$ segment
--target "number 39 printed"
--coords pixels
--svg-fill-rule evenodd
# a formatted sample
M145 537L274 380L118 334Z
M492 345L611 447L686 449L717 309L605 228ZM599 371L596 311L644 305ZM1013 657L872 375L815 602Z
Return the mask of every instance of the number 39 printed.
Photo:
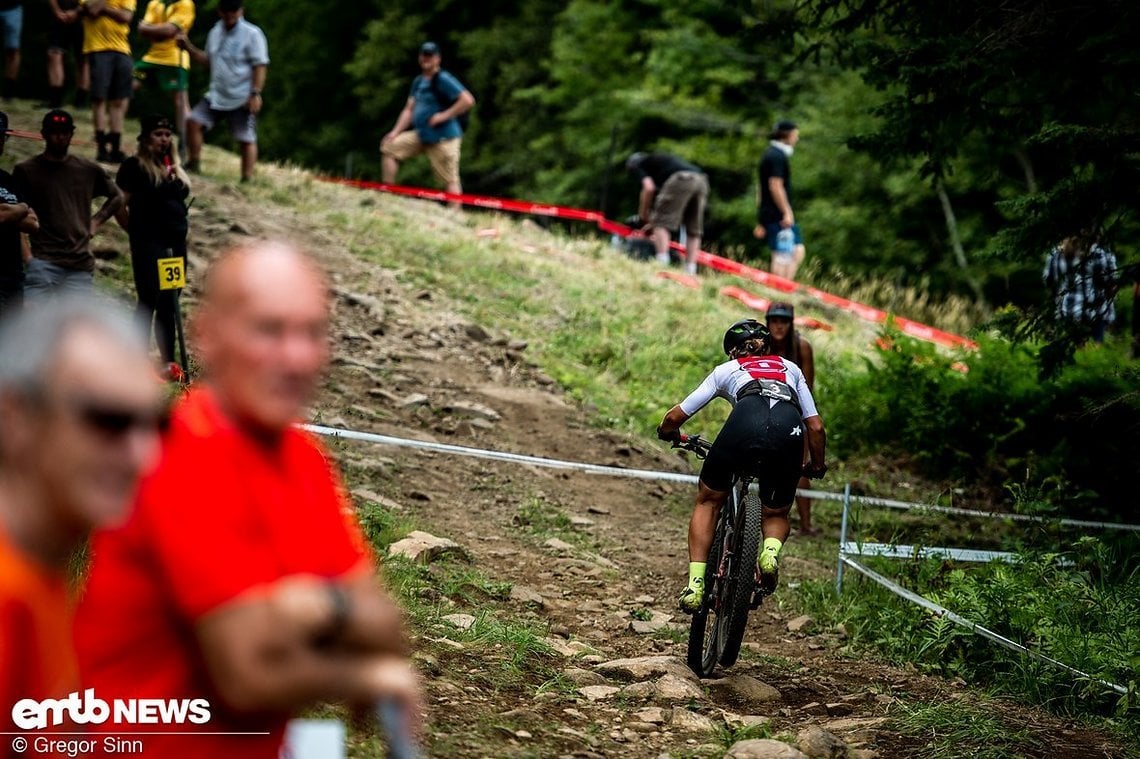
M185 261L182 257L160 258L157 262L159 279L159 286L160 290L182 289L186 286Z

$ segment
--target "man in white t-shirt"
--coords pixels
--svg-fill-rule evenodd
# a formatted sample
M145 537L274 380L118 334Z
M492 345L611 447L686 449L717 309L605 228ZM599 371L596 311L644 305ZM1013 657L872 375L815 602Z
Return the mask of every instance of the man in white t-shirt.
M751 318L734 323L724 335L723 348L730 360L717 366L692 393L667 413L656 431L662 440L678 441L682 424L717 396L732 402L733 410L716 439L704 463L689 528L689 580L678 605L688 614L699 610L704 595L706 563L720 509L727 500L734 471L743 463L759 465L764 543L759 558L762 586L768 594L776 588L779 552L790 531L788 515L801 474L820 478L826 471L825 459L826 437L824 426L802 372L794 363L770 354L770 332L765 325ZM803 468L803 440L806 433L811 466Z
M262 89L265 83L269 58L266 37L261 29L245 20L242 0L220 0L218 6L219 20L209 32L205 50L195 47L182 32L177 38L179 46L189 53L194 62L209 66L211 70L210 87L205 97L195 106L186 123L188 153L187 170L197 171L205 133L221 118L227 119L234 139L241 147L241 181L248 181L252 176L257 157L256 117L262 107Z

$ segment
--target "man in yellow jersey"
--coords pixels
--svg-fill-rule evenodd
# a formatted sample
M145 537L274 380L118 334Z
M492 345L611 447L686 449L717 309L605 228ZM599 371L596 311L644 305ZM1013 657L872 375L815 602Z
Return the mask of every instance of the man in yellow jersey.
M124 118L132 91L133 65L129 40L130 25L136 9L136 0L85 0L80 7L84 30L84 54L88 57L91 73L91 93L93 120L97 145L97 160L120 163L125 157L121 149L121 138Z
M187 92L188 88L190 61L189 53L179 47L176 39L179 34L188 33L195 20L195 0L150 0L145 9L143 19L138 28L138 34L151 42L148 52L135 65L136 88L144 83L155 85L163 92L171 93L173 97L174 121L179 138L179 150L184 152L185 134L185 116L189 108Z

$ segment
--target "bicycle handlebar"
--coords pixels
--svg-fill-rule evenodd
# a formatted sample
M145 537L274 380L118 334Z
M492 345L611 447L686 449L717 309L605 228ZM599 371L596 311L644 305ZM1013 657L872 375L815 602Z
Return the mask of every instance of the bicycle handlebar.
M672 448L687 450L693 453L700 459L704 459L708 454L711 449L712 445L709 441L705 440L698 435L687 435L679 433L677 438L672 444Z
M692 452L700 459L706 458L713 444L697 435L686 435L679 432L677 439L673 441L671 447L675 449L682 449ZM826 464L818 468L807 465L801 470L801 476L811 479L822 479L828 470Z

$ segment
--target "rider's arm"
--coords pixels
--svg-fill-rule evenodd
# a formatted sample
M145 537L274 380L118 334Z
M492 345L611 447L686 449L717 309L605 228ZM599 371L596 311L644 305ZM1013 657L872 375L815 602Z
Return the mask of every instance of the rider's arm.
M683 411L680 405L676 405L668 411L657 429L657 434L660 439L665 440L676 440L680 427L691 417Z
M807 443L812 468L818 471L825 468L826 434L822 419L818 414L804 419L804 423L807 430Z

